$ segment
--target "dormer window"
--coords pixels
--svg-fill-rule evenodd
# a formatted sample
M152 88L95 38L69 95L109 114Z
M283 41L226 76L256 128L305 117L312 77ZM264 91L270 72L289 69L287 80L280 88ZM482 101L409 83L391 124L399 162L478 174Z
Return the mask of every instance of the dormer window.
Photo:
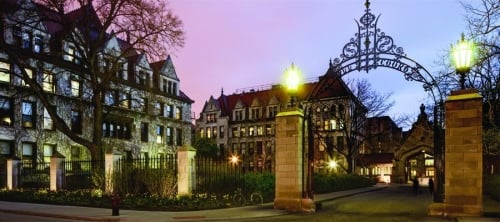
M260 118L260 108L252 108L250 111L250 117L252 120L256 120Z
M214 113L210 113L208 114L207 115L207 123L215 123L216 121L216 114Z
M278 111L277 106L272 106L268 107L268 117L271 118L275 117L276 116Z
M138 75L136 77L136 83L140 85L145 86L147 85L147 73L143 71L139 71Z
M38 35L37 35L34 37L33 50L35 53L38 53L42 52L43 48L43 40L42 36Z
M234 116L233 120L236 121L242 121L243 119L243 110L235 110L234 112Z

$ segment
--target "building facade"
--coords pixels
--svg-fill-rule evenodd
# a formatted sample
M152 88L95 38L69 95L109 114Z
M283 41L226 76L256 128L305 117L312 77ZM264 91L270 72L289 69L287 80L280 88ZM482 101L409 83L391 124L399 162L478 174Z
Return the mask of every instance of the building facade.
M274 171L275 145L275 116L289 105L290 97L283 86L277 85L267 87L251 88L229 95L225 95L223 90L218 98L211 96L206 102L200 115L196 122L196 128L195 137L212 138L219 146L219 158L227 158L232 155L237 155L240 159L242 168L252 171ZM315 169L317 171L324 170L328 160L335 159L341 164L347 164L338 151L345 149L346 140L345 135L345 127L349 127L352 111L356 108L363 107L344 82L334 71L331 65L327 72L322 78L331 78L330 82L324 80L302 84L297 94L296 99L305 113L305 117L311 126L307 128L311 130L310 138L313 138ZM321 84L326 82L328 87L320 93L314 93Z
M99 50L98 65L104 75L97 80L104 81L105 73L110 79L102 95L95 95L88 74L82 72L88 63L82 62L86 57L79 53L85 45L77 45L68 33L83 33L78 23L71 31L54 24L54 20L46 19L59 16L66 21L73 21L84 16L84 11L93 15L85 20L95 22L92 27L99 27L99 20L91 5L61 15L35 3L27 1L7 0L2 3L1 16L0 41L0 156L7 158L17 157L25 161L50 161L50 157L57 152L70 160L81 160L90 159L90 154L87 148L76 142L54 127L55 121L65 121L73 132L85 139L93 138L95 118L92 114L94 110L92 103L94 97L100 96L103 104L103 119L99 126L102 131L102 150L109 153L118 153L128 158L145 157L158 157L174 154L178 147L191 144L191 106L193 102L181 89L180 80L175 70L170 56L160 61L150 62L146 52L138 52L130 49L126 41L108 32L106 42ZM34 90L33 84L38 84L47 96L48 102L62 119L53 119ZM23 12L22 4L31 4L30 12ZM20 53L15 55L7 53L7 49L16 51ZM22 64L25 72L21 72L18 64ZM29 19L21 20L21 16L29 16Z

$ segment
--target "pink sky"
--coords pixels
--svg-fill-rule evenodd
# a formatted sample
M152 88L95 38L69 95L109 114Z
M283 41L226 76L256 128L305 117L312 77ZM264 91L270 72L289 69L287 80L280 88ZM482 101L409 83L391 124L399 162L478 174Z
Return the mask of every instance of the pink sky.
M231 94L242 88L279 83L284 71L292 62L301 69L307 80L324 74L328 67L329 60L339 56L343 47L357 31L356 21L364 14L364 0L169 0L170 6L183 22L186 35L186 46L172 53L173 62L181 82L181 89L196 102L191 107L197 118L204 104L211 96L218 97L223 87L225 94ZM371 0L371 10L374 15L382 14L377 24L382 31L393 38L396 45L403 47L408 57L418 62L433 74L440 69L435 63L459 38L461 33L466 31L463 8L457 0ZM375 89L381 93L392 92L396 105L388 115L396 116L400 113L415 115L419 113L419 106L428 97L419 83L406 81L401 73L387 68L379 68L374 71L348 74L347 78L367 78Z

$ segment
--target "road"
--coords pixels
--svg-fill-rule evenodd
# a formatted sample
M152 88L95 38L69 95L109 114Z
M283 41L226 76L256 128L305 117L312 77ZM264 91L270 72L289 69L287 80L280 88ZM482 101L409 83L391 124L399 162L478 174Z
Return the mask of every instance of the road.
M404 187L400 186L391 186L386 189L374 192L370 192L353 196L330 201L324 202L321 209L314 213L290 214L276 217L272 217L248 220L244 221L290 221L297 222L301 221L328 222L355 222L359 221L368 222L406 222L410 221L437 222L447 222L454 221L454 219L448 219L431 217L427 216L427 208L432 202L432 196L424 186L417 196L413 192L408 186Z
M0 212L0 222L11 222L15 221L22 222L81 222L81 220L73 220L60 218L46 217L35 216L20 214L14 214L2 212Z

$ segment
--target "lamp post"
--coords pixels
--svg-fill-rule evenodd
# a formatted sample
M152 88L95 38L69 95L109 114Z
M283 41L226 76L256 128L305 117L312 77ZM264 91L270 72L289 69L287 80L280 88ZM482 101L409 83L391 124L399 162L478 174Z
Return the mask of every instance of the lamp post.
M464 35L462 32L461 38L456 45L452 46L451 53L452 58L456 71L460 76L460 81L459 79L461 89L465 89L465 77L471 69L474 58L475 46L473 42L469 40L466 40Z
M290 97L290 106L294 108L294 103L296 99L297 92L299 88L299 84L301 84L301 73L299 69L292 63L290 67L285 70L284 77L284 83L288 93Z
M302 194L303 198L313 198L312 185L312 173L313 153L311 143L312 140L309 127L310 125L310 116L307 109L304 112L305 119L302 125L303 134L302 147L302 153L304 161L302 165L302 181L303 187ZM290 107L295 109L298 102L297 99L297 94L299 90L300 85L303 81L301 71L292 63L290 67L285 70L284 77L284 81L287 92L290 97Z

